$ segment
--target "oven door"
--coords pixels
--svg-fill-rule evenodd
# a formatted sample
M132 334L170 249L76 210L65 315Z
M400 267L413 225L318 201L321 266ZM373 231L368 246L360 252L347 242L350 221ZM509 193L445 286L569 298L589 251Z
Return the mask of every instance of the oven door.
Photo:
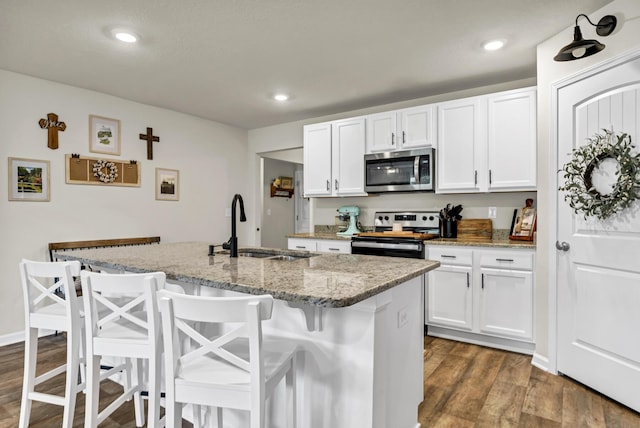
M357 254L398 257L425 259L425 247L423 241L414 239L375 237L359 237L353 236L351 244L352 254Z
M407 191L428 191L433 190L433 149L424 149L420 150L392 152L365 155L365 191L373 193L380 192Z

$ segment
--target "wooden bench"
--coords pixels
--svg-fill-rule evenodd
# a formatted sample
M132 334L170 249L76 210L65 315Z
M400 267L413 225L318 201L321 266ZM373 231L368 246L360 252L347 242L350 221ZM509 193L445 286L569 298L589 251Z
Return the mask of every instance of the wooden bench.
M160 236L156 237L123 238L115 239L92 240L86 241L73 241L49 243L48 245L50 260L54 261L54 251L98 248L137 245L142 245L160 243Z

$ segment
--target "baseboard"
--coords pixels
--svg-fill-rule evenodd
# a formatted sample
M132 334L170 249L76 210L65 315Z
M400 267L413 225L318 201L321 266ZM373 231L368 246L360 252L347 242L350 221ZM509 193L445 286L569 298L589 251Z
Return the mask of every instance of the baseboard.
M428 335L431 336L465 342L509 351L531 355L534 354L535 343L515 340L467 332L429 325L428 328Z
M543 356L535 352L534 351L531 364L536 367L546 372L552 373L549 370L549 361L548 357Z
M24 342L25 338L24 331L16 332L4 335L0 335L0 347L22 342ZM39 337L47 336L56 333L52 330L39 330Z

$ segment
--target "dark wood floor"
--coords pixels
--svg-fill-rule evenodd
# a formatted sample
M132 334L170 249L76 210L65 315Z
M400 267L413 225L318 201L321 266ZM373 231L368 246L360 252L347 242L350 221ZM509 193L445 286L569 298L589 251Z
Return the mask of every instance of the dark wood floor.
M640 415L567 378L551 375L532 366L529 356L425 336L425 399L419 408L419 420L423 428L512 427L593 427L640 428ZM23 343L0 347L0 428L17 428L20 407L23 366ZM64 336L52 336L40 339L39 362L39 373L64 361L66 347ZM62 416L61 407L40 403L33 403L30 427L40 428L60 426ZM100 427L134 427L133 403L127 403L103 423ZM112 382L104 382L101 387L101 407L122 389ZM79 394L73 427L82 427L84 420L84 394ZM62 393L64 378L60 376L43 385L42 391ZM192 426L185 422L184 427Z
M424 390L425 398L419 409L419 420L423 427L435 428L448 427L454 428L483 427L585 427L594 428L603 427L640 428L640 415L621 405L566 377L551 375L531 365L531 356L524 355L431 337L425 337Z

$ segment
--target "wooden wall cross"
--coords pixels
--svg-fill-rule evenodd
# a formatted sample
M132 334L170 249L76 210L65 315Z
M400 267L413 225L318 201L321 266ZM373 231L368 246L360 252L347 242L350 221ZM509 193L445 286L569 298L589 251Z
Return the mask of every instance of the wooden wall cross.
M58 149L58 131L63 131L66 129L66 125L63 121L58 121L58 115L53 113L48 113L46 119L43 118L39 120L39 126L43 129L48 129L48 147L51 149Z
M159 142L160 138L157 136L153 136L153 132L152 128L148 127L146 129L146 134L139 134L139 138L142 140L146 140L147 144L147 159L152 161L153 157L153 153L152 144L154 142Z

